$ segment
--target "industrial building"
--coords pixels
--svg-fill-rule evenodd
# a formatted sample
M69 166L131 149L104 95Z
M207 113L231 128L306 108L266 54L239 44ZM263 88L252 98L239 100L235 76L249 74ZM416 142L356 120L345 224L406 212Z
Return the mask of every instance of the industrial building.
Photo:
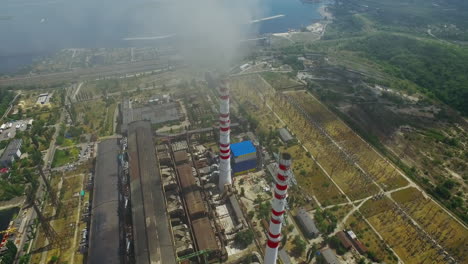
M305 236L309 238L313 238L319 235L319 231L315 224L314 220L312 219L305 209L301 208L298 212L296 218Z
M121 105L121 133L127 133L128 127L131 122L144 120L148 121L152 124L161 124L167 122L173 121L177 121L183 119L183 115L180 110L180 106L178 102L172 102L161 104L150 104L139 106L134 106L134 103L128 99L124 99L123 103Z
M344 248L348 250L349 249L353 247L351 240L348 237L343 231L338 231L340 232L337 232L336 236L340 241Z
M48 103L50 99L51 95L50 95L47 93L42 93L44 94L40 94L37 99L36 104L43 105Z
M196 219L205 216L206 212L202 197L198 187L195 182L195 179L192 173L192 167L187 164L178 166L177 165L177 169L179 176L182 193L186 202L187 208L191 219Z
M93 192L92 209L89 237L89 246L87 263L91 264L100 263L121 263L120 258L119 249L120 245L119 230L119 215L118 211L119 201L118 178L119 178L118 161L119 147L117 139L107 139L98 144L98 152L95 172Z
M292 135L290 133L286 128L282 128L278 129L278 132L280 137L282 141L286 143L294 139Z
M333 251L329 248L328 247L321 250L320 251L321 254L325 260L326 263L329 264L340 264L340 262Z
M251 141L242 141L242 142L231 144L231 150L233 158L232 164L232 168L234 175L239 175L247 173L256 170L257 166L257 152L255 147Z
M189 159L188 158L187 152L185 150L181 150L181 151L174 152L174 157L176 165L180 165L186 163L188 163Z
M199 250L212 250L217 249L219 248L213 229L209 220L207 217L204 217L199 219L192 221L193 230L197 244Z
M132 221L133 225L133 234L134 256L136 263L175 263L175 256L170 229L162 185L162 180L158 166L150 121L137 121L129 124L128 131L128 153L130 180Z
M21 156L21 153L22 139L14 139L9 143L7 147L2 154L0 158L0 166L5 167L10 167L17 158L18 160Z

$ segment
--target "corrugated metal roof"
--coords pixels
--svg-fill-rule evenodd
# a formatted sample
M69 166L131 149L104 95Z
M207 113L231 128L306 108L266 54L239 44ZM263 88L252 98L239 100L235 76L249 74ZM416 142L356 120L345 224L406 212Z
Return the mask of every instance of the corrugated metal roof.
M175 152L174 153L175 162L178 164L183 163L188 161L188 156L186 151L184 150Z
M334 253L330 248L326 248L322 250L321 251L321 252L323 256L328 264L340 264L340 262Z
M177 166L177 170L179 175L179 178L183 193L184 192L185 192L187 188L188 188L195 184L195 179L192 174L192 168L190 165L186 164L182 165Z
M352 243L351 241L343 231L339 231L336 235L336 236L341 242L343 246L347 249L351 248L352 247Z
M2 163L11 161L12 156L15 156L18 151L19 150L20 150L22 143L22 139L15 139L9 143L7 147L2 154L0 160Z
M244 155L256 152L256 149L251 141L242 141L242 142L231 144L231 150L234 157L238 157Z
M309 215L304 209L300 209L297 215L297 217L304 230L305 231L309 234L307 235L315 235L319 233L319 231L316 226L313 220Z
M209 220L207 217L205 217L200 219L192 221L193 230L197 243L199 250L204 250L208 249L213 250L217 250L219 249L217 241Z
M282 140L285 142L292 140L293 138L292 136L286 128L281 128L279 129L278 130L279 134Z
M204 215L206 211L205 208L200 192L198 190L194 190L185 194L184 198L185 198L187 204L187 208L191 217L192 218L196 218Z
M284 264L290 264L292 263L290 258L286 251L285 252L284 248L280 250L279 251L279 256L281 260L283 263Z

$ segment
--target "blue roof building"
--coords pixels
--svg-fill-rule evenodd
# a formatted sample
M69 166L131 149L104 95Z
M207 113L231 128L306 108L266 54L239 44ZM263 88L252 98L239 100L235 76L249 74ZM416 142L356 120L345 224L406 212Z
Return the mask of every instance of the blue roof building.
M256 149L252 142L250 141L242 141L242 142L231 144L231 151L232 153L235 158L254 153L256 153Z
M256 170L257 166L257 152L255 147L251 141L242 141L242 142L231 144L231 151L233 159L232 160L232 167L234 175L238 175L243 174Z

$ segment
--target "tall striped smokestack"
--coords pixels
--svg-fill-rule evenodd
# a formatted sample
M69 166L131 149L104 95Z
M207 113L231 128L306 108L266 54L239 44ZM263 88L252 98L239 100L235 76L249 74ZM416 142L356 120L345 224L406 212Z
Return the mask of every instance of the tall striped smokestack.
M232 184L231 171L230 157L231 153L230 148L230 127L229 104L229 89L225 81L221 81L219 90L220 96L220 118L219 122L220 136L219 146L220 152L220 161L219 186L218 186L221 191L224 191L224 186L227 184Z
M286 199L287 195L288 182L288 178L290 175L291 155L287 153L282 153L279 162L277 173L275 180L274 196L272 204L272 215L270 221L269 228L268 239L265 252L264 264L276 264L278 254L278 250L279 244L281 240L281 231L283 216L285 212Z

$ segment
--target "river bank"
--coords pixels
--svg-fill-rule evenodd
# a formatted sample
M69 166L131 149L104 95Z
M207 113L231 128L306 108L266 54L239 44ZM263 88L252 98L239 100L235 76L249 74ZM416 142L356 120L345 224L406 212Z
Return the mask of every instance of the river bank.
M4 201L0 202L0 211L3 210L5 210L16 207L22 207L25 201L25 197L23 196L19 196L21 197L16 197L10 200L6 201Z

